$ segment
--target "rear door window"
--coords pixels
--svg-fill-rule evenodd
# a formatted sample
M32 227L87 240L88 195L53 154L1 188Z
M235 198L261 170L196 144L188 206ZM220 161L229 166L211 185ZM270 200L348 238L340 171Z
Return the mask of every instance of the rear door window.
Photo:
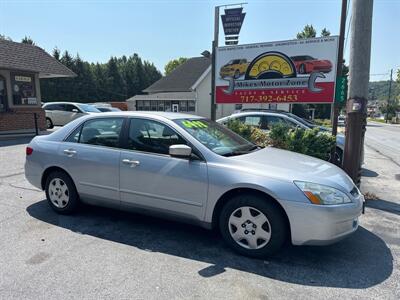
M68 139L71 137L72 141L78 139L79 143L102 146L118 148L120 145L119 141L123 123L123 118L106 118L102 119L96 119L85 122L80 132L72 133Z

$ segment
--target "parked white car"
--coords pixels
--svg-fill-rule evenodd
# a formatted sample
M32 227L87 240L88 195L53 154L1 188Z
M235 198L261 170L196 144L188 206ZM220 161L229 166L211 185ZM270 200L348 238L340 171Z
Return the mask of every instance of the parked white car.
M67 102L50 102L44 104L42 108L45 110L46 116L46 123L48 130L56 126L63 126L73 120L88 114L97 113L101 113L97 108L93 106L88 104Z

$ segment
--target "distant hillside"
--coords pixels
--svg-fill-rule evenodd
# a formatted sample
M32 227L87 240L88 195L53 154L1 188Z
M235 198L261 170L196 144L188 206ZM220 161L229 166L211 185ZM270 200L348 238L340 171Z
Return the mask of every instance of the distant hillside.
M387 101L388 97L389 80L386 81L374 81L369 83L369 94L368 99L376 99L382 101ZM391 99L395 99L396 97L400 97L400 83L398 83L394 81L392 81L392 90L391 95L392 93Z

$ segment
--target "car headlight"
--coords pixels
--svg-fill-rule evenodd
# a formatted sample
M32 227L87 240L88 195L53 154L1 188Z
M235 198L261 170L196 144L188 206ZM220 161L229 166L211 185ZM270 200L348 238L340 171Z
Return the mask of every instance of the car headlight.
M311 203L319 205L332 205L349 203L353 202L346 194L339 190L332 187L327 186L309 182L298 181L294 181L295 185L301 190L310 201Z

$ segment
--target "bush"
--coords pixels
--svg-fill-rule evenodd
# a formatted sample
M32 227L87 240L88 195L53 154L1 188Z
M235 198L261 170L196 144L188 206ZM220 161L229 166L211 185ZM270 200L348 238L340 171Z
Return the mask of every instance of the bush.
M287 125L282 123L274 125L268 133L256 127L246 125L236 119L228 122L227 127L244 138L262 147L269 146L304 154L325 160L329 159L330 152L335 143L335 138L328 133L319 132L318 128L313 129L291 128Z
M329 159L330 152L335 144L335 137L328 133L319 132L318 128L308 129L297 128L293 129L284 124L276 124L271 130L269 134L271 141L271 145L275 147L308 155L325 160Z
M244 124L238 120L229 120L227 126L228 128L241 136L247 140L252 142L257 145L263 147L270 145L270 140L267 133L260 129L256 127Z

